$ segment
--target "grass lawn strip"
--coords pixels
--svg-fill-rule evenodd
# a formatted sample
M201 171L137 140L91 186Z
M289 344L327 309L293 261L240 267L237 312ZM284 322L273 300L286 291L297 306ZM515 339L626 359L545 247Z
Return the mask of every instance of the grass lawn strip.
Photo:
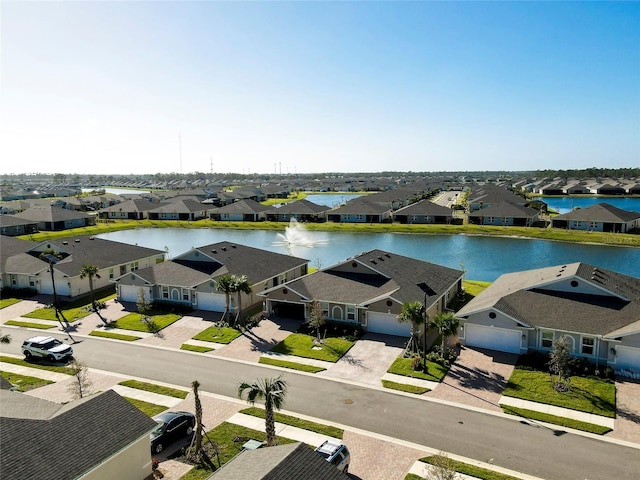
M90 336L93 336L113 339L127 341L133 341L141 339L141 337L134 336L121 334L110 332L98 330L94 330L89 333Z
M73 372L68 368L64 366L47 365L34 362L28 362L22 359L0 355L0 361L3 362L33 368L66 374L67 375L73 375Z
M130 313L118 319L114 322L112 322L111 326L122 329L135 331L148 332L149 330L146 323L141 320L145 317L143 315L133 312L135 313ZM166 314L157 314L149 316L161 330L165 328L183 317L177 314L168 313Z
M324 340L322 346L318 348L314 348L314 337L309 335L293 333L271 349L273 352L302 357L332 362L335 363L355 344L351 341L338 337L329 337Z
M274 419L276 422L299 428L320 434L329 436L335 438L342 439L345 431L339 428L302 419L292 416L276 412L274 415ZM249 407L238 412L240 413L254 416L265 419L265 413L264 409L256 407Z
M148 383L135 380L127 380L118 383L124 386L154 393L162 395L170 396L183 399L187 397L189 391L180 390L155 384Z
M523 409L506 405L500 405L504 413L519 416L524 418L543 422L570 428L587 432L599 435L603 435L613 430L608 427L594 424L572 419L549 414L526 409Z
M55 328L57 324L56 325L52 324L47 324L31 322L27 322L12 320L8 320L10 321L5 322L5 325L18 326L22 327L40 329L44 330L48 329Z
M426 373L421 370L416 371L411 367L412 359L408 358L398 357L393 363L387 371L389 373L410 377L438 382L442 381L448 372L448 368L434 362L427 361L427 371Z
M0 309L2 309L12 305L20 302L23 299L15 298L2 298L4 299L0 299Z
M259 363L271 365L305 372L310 373L317 373L326 370L325 368L282 360L275 359L267 356L263 356L259 359Z
M192 351L194 352L205 353L213 350L213 348L205 347L197 345L186 344L182 344L180 348L182 350Z
M13 385L17 386L17 391L24 392L47 385L54 383L52 381L31 376L23 375L15 373L10 372L0 371L0 375L3 377Z
M571 377L571 388L569 392L560 393L554 390L548 373L534 370L515 368L504 391L503 395L584 412L614 418L616 413L616 395L615 384L605 380L589 377L581 377L575 376Z
M420 395L430 391L430 388L422 387L394 382L389 380L382 380L382 385L386 388L392 389L409 393L416 394Z
M460 473L484 480L520 480L519 478L504 474L484 468L450 459L446 460L452 465L456 472ZM432 464L435 456L430 456L421 458L420 461L425 463Z
M227 344L229 343L241 335L241 332L231 327L223 327L211 326L191 338L195 340L205 341L223 344Z
M72 322L87 316L91 314L90 307L91 303L86 301L86 299L82 299L81 301L72 302L62 306L62 312L67 321ZM34 318L45 320L57 321L54 308L44 307L23 315L21 317ZM110 295L97 299L98 302L105 302L115 297L115 293Z
M218 458L212 458L213 463L217 466L219 460L221 465L225 464L241 451L244 441L234 442L237 437L246 438L262 441L266 441L266 435L264 431L260 431L229 423L224 422L208 432L203 439L204 444L208 443L207 436L212 441L218 444L220 451ZM211 470L196 466L180 478L183 480L203 480L207 478L212 474ZM277 445L282 445L292 443L296 441L284 437L276 436L275 441Z
M168 409L168 407L128 397L124 396L124 398L148 416L152 417Z

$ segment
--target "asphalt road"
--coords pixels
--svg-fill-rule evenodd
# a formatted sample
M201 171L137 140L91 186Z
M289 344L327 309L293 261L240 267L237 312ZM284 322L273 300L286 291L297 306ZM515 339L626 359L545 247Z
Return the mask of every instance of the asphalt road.
M284 376L291 386L284 406L288 410L397 438L493 464L550 480L637 480L640 476L640 449L620 445L597 438L552 430L542 426L441 404L420 398L414 398L316 377L286 372ZM193 380L199 380L201 390L236 398L237 383L275 375L274 370L263 366L120 342L89 338L83 338L74 348L75 356L90 367L183 386L189 388ZM19 355L21 342L34 333L12 329L10 333L13 339L11 345L2 345L2 351Z

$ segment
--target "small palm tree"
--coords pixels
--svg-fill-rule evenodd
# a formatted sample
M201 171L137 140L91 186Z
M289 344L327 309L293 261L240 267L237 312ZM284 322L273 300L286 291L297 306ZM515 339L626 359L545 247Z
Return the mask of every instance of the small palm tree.
M411 323L411 338L408 350L413 354L417 348L415 336L415 327L423 324L425 320L423 304L417 300L413 302L405 302L400 313L397 317L397 320L402 323Z
M245 392L247 392L247 402L254 406L256 400L264 400L265 414L265 426L267 446L273 446L275 438L275 430L274 411L280 410L284 402L288 385L286 381L282 379L282 375L275 378L267 378L259 379L255 382L251 384L244 382L239 385L237 390L238 398L242 399Z
M226 307L225 308L225 316L230 310L230 295L233 290L233 279L231 274L225 274L217 279L215 282L215 288L219 291L225 294Z
M233 275L232 278L232 291L237 294L237 303L238 309L237 316L241 315L242 309L242 294L248 294L252 293L252 289L250 284L246 275L237 276Z
M0 335L0 344L7 344L11 343L12 339L10 335L8 334L6 335Z
M102 321L106 323L102 317L99 313L96 302L95 298L94 283L94 278L101 278L98 272L98 266L91 264L86 264L82 266L80 274L80 279L88 278L90 291L91 302L93 311L98 314Z
M453 335L457 332L459 325L459 321L452 312L439 312L432 321L429 322L428 328L435 328L441 336L441 352L443 356L447 338Z

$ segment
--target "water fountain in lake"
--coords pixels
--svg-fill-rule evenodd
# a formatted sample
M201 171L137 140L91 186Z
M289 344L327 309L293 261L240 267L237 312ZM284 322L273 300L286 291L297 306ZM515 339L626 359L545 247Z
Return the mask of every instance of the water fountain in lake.
M305 227L294 218L290 220L289 226L285 227L285 233L276 233L283 240L276 243L285 244L291 246L304 246L311 247L321 242L313 240L309 235Z

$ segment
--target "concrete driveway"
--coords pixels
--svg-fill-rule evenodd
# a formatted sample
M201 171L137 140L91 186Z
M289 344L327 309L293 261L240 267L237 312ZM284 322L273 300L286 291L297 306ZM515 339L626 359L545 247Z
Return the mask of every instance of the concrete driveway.
M406 339L402 337L368 333L363 336L341 359L326 370L316 375L353 381L377 386L381 386L381 379L395 359L401 354Z
M518 355L488 350L465 347L461 351L459 356L443 381L436 389L424 395L429 397L498 412L503 412L498 403L502 393L513 371Z

